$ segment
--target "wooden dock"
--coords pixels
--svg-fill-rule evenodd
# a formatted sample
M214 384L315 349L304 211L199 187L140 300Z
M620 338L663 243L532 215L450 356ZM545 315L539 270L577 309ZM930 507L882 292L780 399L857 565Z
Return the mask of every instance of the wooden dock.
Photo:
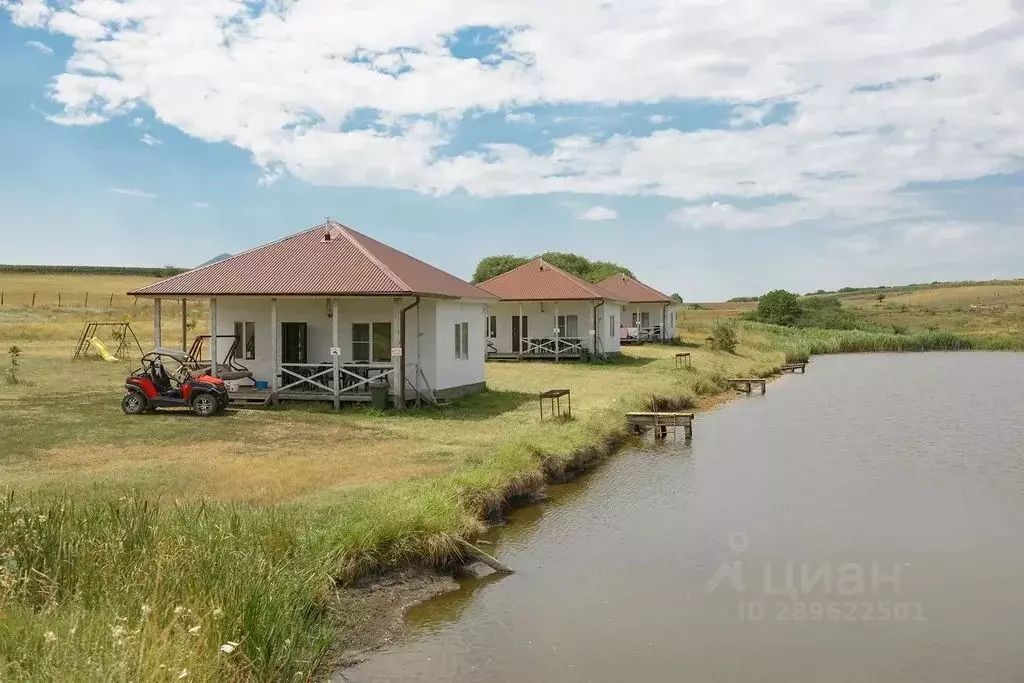
M806 372L807 362L799 362L797 363L789 363L781 366L780 371L784 373L795 373L798 371L802 374Z
M631 432L638 435L652 429L656 439L666 439L670 430L675 438L678 438L678 429L682 427L686 441L692 440L692 426L694 413L654 412L633 412L626 414L627 423Z
M767 380L756 378L737 378L729 380L736 390L737 390L750 395L755 387L759 387L761 396L766 393L766 386Z

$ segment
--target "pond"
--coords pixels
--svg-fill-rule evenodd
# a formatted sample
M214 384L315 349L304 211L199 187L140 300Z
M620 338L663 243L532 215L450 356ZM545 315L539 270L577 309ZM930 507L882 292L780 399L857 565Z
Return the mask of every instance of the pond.
M1024 454L1024 354L962 353L834 356L815 359L805 376L787 376L769 385L767 396L744 398L696 420L694 442L626 452L574 483L551 487L549 501L514 512L510 524L490 532L488 550L518 571L513 576L462 581L462 590L425 603L410 613L412 635L336 678L354 682L403 681L757 681L1021 681L1024 672Z

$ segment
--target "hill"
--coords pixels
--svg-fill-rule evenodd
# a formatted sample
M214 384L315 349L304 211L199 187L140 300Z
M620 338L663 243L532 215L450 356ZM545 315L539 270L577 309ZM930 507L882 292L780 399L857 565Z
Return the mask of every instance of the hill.
M946 331L983 340L994 340L1010 338L1024 338L1024 279L975 282L941 282L872 288L847 288L833 292L820 291L803 296L805 301L835 296L843 309L855 314L867 324L898 330L927 330ZM680 316L682 326L700 327L716 320L735 319L753 310L757 304L756 297L738 297L727 302L686 304Z

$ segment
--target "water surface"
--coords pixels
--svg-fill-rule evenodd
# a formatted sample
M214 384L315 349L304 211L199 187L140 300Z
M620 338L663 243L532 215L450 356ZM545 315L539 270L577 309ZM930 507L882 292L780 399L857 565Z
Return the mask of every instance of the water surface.
M499 580L465 581L461 591L429 602L411 612L412 636L343 675L350 681L531 681L775 681L786 682L879 681L1024 681L1024 354L842 355L816 359L805 376L788 376L770 385L766 396L743 399L696 420L693 444L624 453L575 483L551 488L549 502L516 512L511 524L491 533L493 552L519 572Z

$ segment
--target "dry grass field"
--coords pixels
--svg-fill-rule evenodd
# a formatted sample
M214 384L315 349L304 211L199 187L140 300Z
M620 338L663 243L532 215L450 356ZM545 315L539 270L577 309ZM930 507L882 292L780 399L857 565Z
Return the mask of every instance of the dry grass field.
M914 289L886 294L884 299L878 300L878 294L861 294L842 296L843 303L870 321L881 325L946 331L982 338L1024 335L1024 281Z

